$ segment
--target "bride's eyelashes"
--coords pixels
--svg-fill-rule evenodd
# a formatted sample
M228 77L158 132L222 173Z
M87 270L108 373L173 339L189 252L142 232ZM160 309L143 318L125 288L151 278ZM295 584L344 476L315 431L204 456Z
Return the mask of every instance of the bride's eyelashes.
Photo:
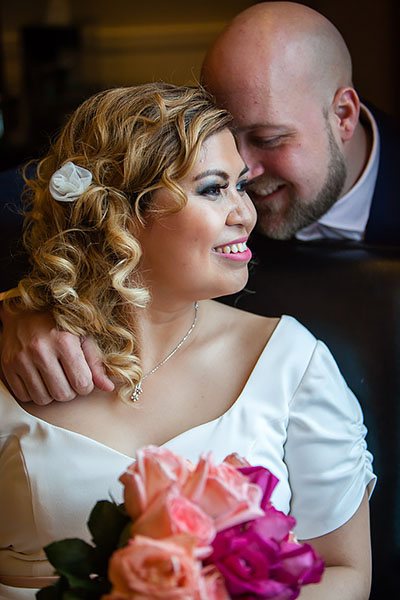
M229 183L221 184L223 183L210 183L200 187L196 192L198 195L207 196L213 198L217 198L222 195L223 191L229 188ZM236 190L241 194L246 193L247 189L247 178L239 181L236 185Z
M225 184L213 182L214 183L208 183L198 188L197 193L198 195L211 197L212 198L217 198L221 196L223 191L227 189L230 184L226 183Z

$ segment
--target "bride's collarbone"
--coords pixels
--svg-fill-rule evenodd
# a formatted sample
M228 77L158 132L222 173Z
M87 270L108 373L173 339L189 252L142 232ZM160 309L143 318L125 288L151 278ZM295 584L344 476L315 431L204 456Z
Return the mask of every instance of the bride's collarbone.
M245 326L226 327L226 335L210 335L208 345L202 339L199 344L190 344L185 352L179 352L171 360L143 382L143 390L138 402L127 405L118 399L116 393L110 394L96 390L87 397L81 397L66 403L53 403L44 407L29 406L28 412L52 424L85 436L134 458L137 448L149 444L162 445L188 430L216 419L230 409L240 394L257 360L276 325L278 320L265 320L260 328L261 320L245 317Z
M231 408L239 396L268 340L277 325L278 319L262 320L249 318L248 323L249 327L245 331L241 328L228 328L226 336L210 336L209 344L204 347L204 340L199 344L193 343L184 352L176 354L173 359L144 381L138 402L129 407L124 406L118 410L114 409L121 426L126 433L128 442L135 444L136 448L146 444L161 445L190 429L219 418Z
M133 458L138 448L148 444L161 445L190 429L210 421L222 415L234 401L223 398L217 389L213 394L206 385L200 386L198 382L190 381L185 377L185 382L179 377L161 377L161 373L151 381L144 381L143 391L136 403L125 403L118 399L116 394L107 394L96 390L87 397L79 397L69 402L54 402L46 406L24 405L25 410L34 416L52 425L84 436Z

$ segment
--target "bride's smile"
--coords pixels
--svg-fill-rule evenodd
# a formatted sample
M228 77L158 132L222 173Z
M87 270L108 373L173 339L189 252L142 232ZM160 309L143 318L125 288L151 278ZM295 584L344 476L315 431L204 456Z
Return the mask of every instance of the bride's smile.
M222 255L222 257L241 261L249 261L251 257L251 250L247 246L247 237L242 239L238 240L215 247L213 250L215 252Z

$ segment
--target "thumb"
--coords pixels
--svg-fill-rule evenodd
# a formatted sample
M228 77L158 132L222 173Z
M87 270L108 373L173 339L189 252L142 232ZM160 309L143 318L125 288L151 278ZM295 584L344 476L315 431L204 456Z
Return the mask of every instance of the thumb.
M91 336L86 336L81 345L86 360L92 374L93 382L98 388L104 391L113 391L115 387L111 379L107 376L106 371L101 358L99 350L95 342Z

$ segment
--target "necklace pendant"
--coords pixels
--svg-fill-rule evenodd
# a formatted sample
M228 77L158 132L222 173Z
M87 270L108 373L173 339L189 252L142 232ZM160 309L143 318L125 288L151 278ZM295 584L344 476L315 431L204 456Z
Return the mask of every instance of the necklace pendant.
M140 394L142 393L141 381L138 381L140 382L136 384L133 392L131 396L131 400L136 403L138 399Z
M135 385L133 392L130 398L132 402L137 402L140 394L142 393L142 382L155 372L166 363L169 359L173 357L186 341L192 332L196 325L197 321L197 315L199 306L197 300L194 304L194 312L195 310L194 318L192 324L187 332L181 340L169 354L158 364L150 371L144 375L143 375L141 380Z

